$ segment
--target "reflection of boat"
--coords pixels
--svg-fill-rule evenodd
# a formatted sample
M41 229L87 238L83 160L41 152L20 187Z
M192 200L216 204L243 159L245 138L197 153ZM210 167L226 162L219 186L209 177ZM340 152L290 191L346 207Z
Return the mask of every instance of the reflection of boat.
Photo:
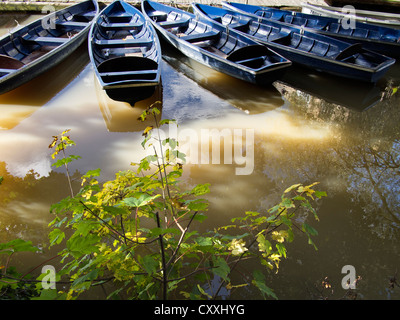
M356 21L382 25L385 25L389 27L400 27L400 14L384 12L365 10L354 9L354 12L351 13ZM302 3L302 12L308 14L319 15L337 18L341 19L347 16L345 12L344 12L342 7L325 6L307 3Z
M354 22L355 28L350 23L350 18L343 21L338 21L338 19L313 15L291 11L282 10L259 6L228 2L223 2L223 6L232 10L237 10L238 12L247 13L264 20L265 19L276 21L282 24L294 26L302 27L316 33L336 38L343 41L351 43L360 43L364 48L390 56L395 58L400 56L400 44L398 40L400 37L400 30L381 26L358 22Z
M224 27L208 19L202 18L188 12L152 1L142 0L142 10L158 31L163 37L166 40L178 49L185 55L209 67L221 72L245 81L262 85L271 83L281 76L291 64L291 62L274 52L252 40L238 33L229 31Z
M202 87L226 101L235 107L249 114L253 114L262 113L281 106L284 102L280 94L272 85L268 87L263 87L242 81L211 69L196 61L185 56L173 47L169 45L163 46L163 58L176 70L182 73L194 81Z
M292 72L288 73L282 78L281 82L295 89L297 89L328 102L340 105L358 111L363 111L375 105L381 98L384 90L375 85L366 83L352 81L349 79L344 79L333 76L317 73L301 67L299 66L292 67Z
M253 39L265 45L289 59L293 62L321 71L352 79L369 82L375 82L385 74L391 66L395 63L395 59L370 51L364 49L358 44L352 45L342 41L307 31L301 30L300 28L289 25L284 25L274 21L265 19L228 9L198 4L193 4L194 12L208 17L220 23L230 29L238 30L241 34L246 35Z
M125 101L133 104L153 94L156 86L160 84L160 73L161 49L156 31L139 10L124 1L114 1L101 12L93 25L89 35L89 54L98 80L103 88L112 99L119 101Z
M62 61L85 41L90 28L91 21L98 12L98 6L97 1L85 1L75 5L55 12L35 21L0 39L0 94L7 92L31 80Z
M150 116L144 121L139 120L140 115L149 107L154 104L160 110L160 114L156 118L161 121L162 101L162 87L161 82L155 89L153 95L135 103L134 107L129 103L111 99L102 89L98 81L94 81L96 93L98 100L100 109L109 132L135 132L142 131L149 126L155 125L153 116Z
M20 123L24 119L30 116L39 108L47 103L72 81L74 80L88 63L89 59L87 52L87 44L84 43L61 63L29 82L0 96L0 129L11 129Z

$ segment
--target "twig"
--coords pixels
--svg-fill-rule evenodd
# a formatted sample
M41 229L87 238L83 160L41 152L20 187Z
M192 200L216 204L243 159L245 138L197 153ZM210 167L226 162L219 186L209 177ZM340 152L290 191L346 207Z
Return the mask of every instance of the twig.
M159 237L160 247L161 252L162 262L163 284L163 300L166 300L167 298L167 271L165 259L164 245L163 242L163 237L160 233ZM157 225L160 229L160 221L158 212L156 212Z

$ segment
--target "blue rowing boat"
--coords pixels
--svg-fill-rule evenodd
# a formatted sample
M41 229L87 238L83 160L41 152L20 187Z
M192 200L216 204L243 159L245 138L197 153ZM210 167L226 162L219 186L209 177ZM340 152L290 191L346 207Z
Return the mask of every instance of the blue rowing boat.
M96 0L87 0L60 10L40 18L6 35L0 39L0 95L14 89L42 74L58 64L65 59L83 43L87 40L92 21L98 13L99 8Z
M348 78L374 83L382 77L395 62L395 59L367 50L362 48L360 44L351 44L328 37L310 32L294 26L280 24L271 20L261 19L232 10L211 6L199 4L193 4L193 9L196 14L206 17L220 23L220 25L226 27L263 44L287 58L295 63L303 65L313 69Z
M91 28L89 36L89 55L98 80L101 86L110 98L114 100L127 102L131 104L149 97L153 94L156 88L160 83L160 76L161 70L160 65L162 56L160 43L156 32L152 25L147 21L142 12L126 2L117 0L113 2L102 10Z
M142 10L147 19L152 22L154 26L164 39L185 55L215 70L245 81L261 85L266 85L280 78L292 62L253 40L235 31L232 31L219 24L208 19L199 17L191 13L152 1L146 0L142 0Z
M351 28L350 17L340 18L325 17L303 13L260 6L229 2L222 1L223 7L232 10L237 11L241 13L253 15L261 19L266 19L271 20L288 25L303 27L311 31L319 34L328 36L351 43L361 43L364 48L384 54L394 58L400 57L400 30L361 22L354 21L355 28Z

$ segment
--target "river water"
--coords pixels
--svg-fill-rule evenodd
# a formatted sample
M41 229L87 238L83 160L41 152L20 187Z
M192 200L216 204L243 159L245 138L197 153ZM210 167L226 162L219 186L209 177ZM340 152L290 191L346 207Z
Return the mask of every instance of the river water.
M341 287L342 267L352 265L361 278L356 290L358 299L400 299L400 287L389 288L389 279L396 276L400 263L399 254L400 120L399 104L400 64L396 65L377 86L365 85L297 68L289 72L284 79L265 89L253 86L203 67L166 48L162 68L162 85L154 96L131 107L127 104L110 100L97 83L84 45L63 63L30 83L0 97L0 176L5 177L0 189L0 243L19 237L45 248L49 224L53 217L49 212L50 205L69 195L67 180L63 170L52 167L51 151L48 147L54 135L71 128L70 136L77 143L72 152L82 158L70 165L77 178L88 170L102 168L101 180L113 179L115 172L131 168L129 163L139 161L144 154L141 145L142 131L148 124L136 120L144 108L158 99L162 100L162 119L177 119L179 128L199 138L198 150L190 145L184 180L188 184L211 183L211 193L206 197L210 202L208 218L201 226L203 230L229 224L231 218L243 215L245 211L263 211L275 205L283 191L292 184L320 182L317 189L326 191L329 196L316 204L320 222L309 220L319 233L314 239L319 251L308 245L305 236L296 235L294 242L288 245L288 257L282 261L279 272L268 274L268 284L280 299L341 299L347 292ZM244 151L241 158L233 158L231 164L207 145L208 139L201 140L202 132L226 132ZM14 256L12 262L23 271L28 271L55 254L45 249L43 253ZM221 291L223 298L238 299L260 298L256 291L245 288L240 291ZM237 284L244 282L242 275L253 266L251 262L240 266L234 278ZM13 18L3 22L2 34L13 27ZM32 17L17 16L21 24ZM332 287L322 289L325 277ZM222 164L211 164L213 155ZM204 150L213 151L204 156Z

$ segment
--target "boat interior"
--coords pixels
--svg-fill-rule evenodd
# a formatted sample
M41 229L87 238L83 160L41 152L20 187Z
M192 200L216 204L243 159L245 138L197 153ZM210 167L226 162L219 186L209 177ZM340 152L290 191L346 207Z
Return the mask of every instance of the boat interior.
M253 69L258 69L274 63L282 62L282 58L271 53L268 49L263 46L249 46L248 43L237 37L230 34L228 28L218 28L199 19L193 17L184 13L173 11L167 12L154 10L148 14L150 18L154 20L162 27L175 35L179 38L210 52L234 62Z
M82 5L78 7L71 7L63 10L55 16L48 16L49 20L37 20L33 25L29 25L3 38L0 42L0 76L4 76L14 71L35 60L56 48L72 38L88 25L95 15L95 7L89 3L85 3L86 8Z
M156 78L158 71L158 54L157 44L154 40L152 30L142 16L133 11L129 12L122 6L120 2L116 2L112 10L101 15L96 24L93 34L92 47L94 60L103 81L107 83L135 80L152 80Z
M400 37L400 30L391 29L383 27L369 25L364 27L362 24L358 23L356 28L351 28L344 25L342 23L333 21L334 19L322 17L314 18L307 15L299 13L293 14L289 11L282 11L274 9L259 9L253 13L264 18L283 22L297 26L301 26L328 32L334 33L345 36L349 36L376 40L380 40L392 42L398 42Z

